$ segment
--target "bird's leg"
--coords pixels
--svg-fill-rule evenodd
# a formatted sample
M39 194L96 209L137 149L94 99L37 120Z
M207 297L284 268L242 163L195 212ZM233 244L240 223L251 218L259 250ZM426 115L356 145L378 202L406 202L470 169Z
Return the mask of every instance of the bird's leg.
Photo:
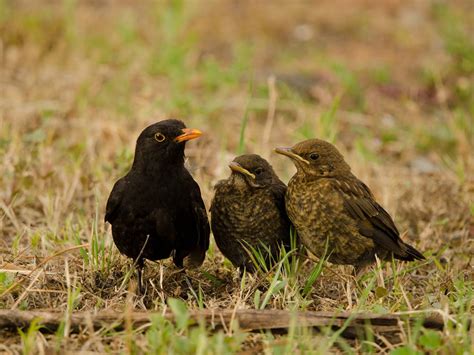
M139 258L136 262L137 274L138 288L138 292L141 296L142 295L144 294L143 275L144 264L144 260L143 258Z
M184 257L187 253L176 249L172 251L172 255L173 261L176 267L180 269L183 269L184 267L183 263Z
M194 290L193 289L190 278L189 277L187 274L185 269L184 269L179 273L182 273L184 276L185 281L187 285L190 290Z
M184 275L184 279L189 291L192 293L196 300L199 300L199 298L194 289L192 285L191 280L187 273L185 268L179 270L179 274L180 274Z
M352 276L354 280L358 280L364 273L365 269L365 267L354 266L352 272Z
M191 277L187 274L185 269L183 269L184 278L188 288L189 292L191 292L191 293L197 302L200 308L204 306L204 302L202 292L201 294L200 284L197 286L199 287L197 293L193 286L191 281Z
M240 278L244 277L244 274L249 275L247 274L252 274L254 271L253 267L249 265L243 265L239 267L239 274Z

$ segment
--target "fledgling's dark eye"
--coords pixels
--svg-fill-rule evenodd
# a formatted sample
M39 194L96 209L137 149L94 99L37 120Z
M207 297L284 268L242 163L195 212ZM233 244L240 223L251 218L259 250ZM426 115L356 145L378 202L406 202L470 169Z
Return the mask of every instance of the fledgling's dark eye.
M156 141L161 143L162 142L167 138L162 134L163 133L158 132L156 133L155 133L154 137Z
M311 153L309 156L310 159L314 161L318 159L319 159L319 154L315 153Z
M259 167L260 168L255 169L255 172L254 170L255 175L260 175L263 171L263 169Z

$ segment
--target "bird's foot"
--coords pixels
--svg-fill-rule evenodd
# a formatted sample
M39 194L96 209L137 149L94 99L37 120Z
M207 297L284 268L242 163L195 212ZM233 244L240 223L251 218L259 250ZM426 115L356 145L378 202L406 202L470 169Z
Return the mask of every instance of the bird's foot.
M137 270L137 284L138 282L137 289L138 295L142 296L145 295L146 291L146 286L143 281L144 264L144 260L142 259L137 261L137 266L136 264Z

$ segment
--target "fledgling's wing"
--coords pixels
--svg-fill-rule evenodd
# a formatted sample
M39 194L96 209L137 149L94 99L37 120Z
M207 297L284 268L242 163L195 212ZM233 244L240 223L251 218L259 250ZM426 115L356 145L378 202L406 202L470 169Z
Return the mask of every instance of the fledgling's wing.
M286 211L285 208L285 195L287 190L287 186L280 180L277 177L276 179L272 184L270 188L276 204L281 211Z
M104 221L106 222L113 223L117 213L118 209L123 198L123 194L126 186L125 176L116 182L111 192L107 201Z
M287 187L281 180L277 179L277 181L271 186L271 190L274 198L275 203L280 213L281 218L283 219L287 228L288 232L283 241L286 249L289 250L291 249L291 237L290 232L291 222L287 214L285 203L285 198Z
M393 253L400 258L408 260L419 259L424 259L423 255L411 247L406 244L400 239L398 230L388 212L379 205L375 200L373 195L368 187L354 176L346 178L338 178L334 183L334 187L338 190L343 201L346 212L357 221L360 234L369 238L373 239L376 244Z

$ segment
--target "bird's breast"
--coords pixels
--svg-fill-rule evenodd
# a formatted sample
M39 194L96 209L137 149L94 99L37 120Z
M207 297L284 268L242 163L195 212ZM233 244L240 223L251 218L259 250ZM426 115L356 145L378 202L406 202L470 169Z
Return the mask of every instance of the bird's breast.
M357 229L355 221L344 211L343 198L337 190L333 188L330 180L319 181L290 183L288 189L286 203L288 214L296 228L302 240L303 244L317 256L323 256L326 246L331 254L330 261L341 264L349 264L353 263L368 250L373 247L372 241L360 235Z
M343 207L342 201L338 193L330 188L328 183L323 181L299 182L294 183L290 183L288 187L286 199L286 206L289 217L303 239L311 239L313 242L317 237L324 241L327 237L335 232L333 227L335 218L340 215Z
M211 217L213 226L221 230L225 230L234 235L235 238L252 239L258 239L274 233L273 231L281 227L283 223L279 210L274 201L268 193L262 191L256 194L232 195L220 192L217 192L212 204L211 211Z
M132 210L136 217L140 216L144 218L152 214L158 209L164 208L172 214L182 209L189 203L190 187L182 177L171 172L169 175L151 177L143 176L139 179L132 179L124 195L124 199L121 207L126 210Z
M332 189L329 182L323 180L312 181L306 182L298 180L289 184L286 197L287 208L290 208L291 212L302 218L307 214L309 218L321 218L325 215L329 215L340 212L343 206L341 198L336 190Z

